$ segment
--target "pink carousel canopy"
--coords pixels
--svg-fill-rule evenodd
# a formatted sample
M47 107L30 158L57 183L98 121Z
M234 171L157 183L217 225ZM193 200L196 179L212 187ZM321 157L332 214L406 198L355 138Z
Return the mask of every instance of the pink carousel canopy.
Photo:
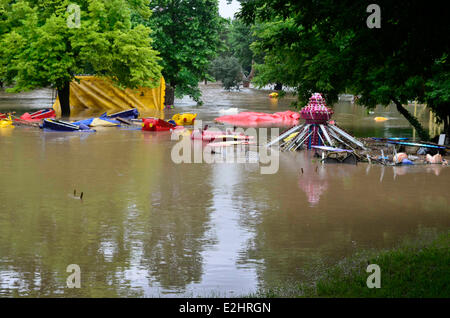
M315 93L310 97L308 105L304 107L300 110L301 118L305 119L307 123L326 123L331 117L334 111L327 107L325 100L320 93Z

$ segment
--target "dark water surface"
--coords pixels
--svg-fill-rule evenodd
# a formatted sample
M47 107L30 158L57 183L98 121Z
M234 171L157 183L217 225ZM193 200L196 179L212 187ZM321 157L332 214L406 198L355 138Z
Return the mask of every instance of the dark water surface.
M153 133L136 130L102 129L93 134L47 133L35 129L18 127L0 135L1 166L0 187L0 296L66 296L89 297L140 296L236 296L252 292L261 286L273 285L286 280L303 280L303 270L316 263L331 264L361 248L381 248L393 246L404 237L425 229L447 229L450 224L450 213L448 193L450 170L441 166L385 167L362 164L356 166L316 164L309 152L281 153L278 174L261 175L259 163L175 164L171 159L172 142L169 133ZM219 110L232 107L255 111L286 111L293 98L276 101L267 98L268 92L251 90L228 93L213 85L203 86L205 104L198 108L188 99L178 101L177 108L166 115L181 111L195 111L207 124L220 115ZM340 125L358 136L412 136L412 129L393 108L378 108L373 115L347 101L335 105L335 118ZM5 109L21 111L49 106L48 95L41 98L6 99L0 96L0 111ZM68 264L78 264L81 269L81 289L67 289ZM387 122L377 123L372 120L376 116L390 117ZM74 189L85 194L82 201L73 197ZM427 123L427 111L423 111L423 122Z

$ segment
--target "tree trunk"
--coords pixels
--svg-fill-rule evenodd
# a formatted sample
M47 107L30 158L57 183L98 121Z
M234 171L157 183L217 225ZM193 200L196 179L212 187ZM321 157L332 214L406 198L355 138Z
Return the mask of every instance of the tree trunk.
M396 105L397 109L408 121L416 130L419 136L422 141L428 141L429 139L429 135L425 130L416 117L415 117L405 108L402 105L396 98L392 97L391 98L391 99L394 103Z
M450 116L445 116L443 119L444 126L444 130L443 133L446 134L446 139L445 143L448 144L447 140L448 141L450 137Z
M254 60L252 60L251 69L251 70L247 78L249 82L251 82L255 75L256 69L255 71L254 62L255 64Z
M57 91L60 103L62 117L69 117L70 115L70 82L66 82L62 88L58 88Z
M249 88L250 82L249 78L246 76L245 75L241 69L241 74L243 86L245 88Z
M282 83L276 83L275 88L274 86L274 90L278 91L282 90Z
M172 85L167 84L166 86L165 93L165 100L164 104L167 106L173 106L174 104L175 95L174 97L175 90L175 87L170 86Z

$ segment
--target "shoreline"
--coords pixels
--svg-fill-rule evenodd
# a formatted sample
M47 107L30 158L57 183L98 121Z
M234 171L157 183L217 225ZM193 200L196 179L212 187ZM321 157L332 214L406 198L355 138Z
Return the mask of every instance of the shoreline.
M317 273L308 283L287 283L272 287L259 290L255 293L245 296L255 298L296 298L300 297L313 298L322 297L345 298L364 298L368 297L381 298L450 298L450 278L448 274L450 259L450 230L438 233L431 230L421 231L415 238L406 238L394 248L378 250L361 250L331 266L327 269L319 268ZM366 271L368 264L377 264L380 268L380 288L368 288L366 284L371 272Z

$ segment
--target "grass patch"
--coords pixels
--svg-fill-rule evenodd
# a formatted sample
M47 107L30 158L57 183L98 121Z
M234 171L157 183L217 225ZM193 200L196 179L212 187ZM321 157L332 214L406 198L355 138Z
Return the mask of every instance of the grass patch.
M439 235L428 232L413 240L407 240L397 247L392 249L377 251L372 250L359 252L352 256L345 259L328 269L324 269L321 273L316 273L315 280L307 284L288 283L275 288L269 288L260 291L250 297L376 297L387 298L391 297L424 298L450 298L450 231ZM366 284L367 279L371 273L366 273L367 264L376 264L380 266L381 272L381 288L368 288Z

